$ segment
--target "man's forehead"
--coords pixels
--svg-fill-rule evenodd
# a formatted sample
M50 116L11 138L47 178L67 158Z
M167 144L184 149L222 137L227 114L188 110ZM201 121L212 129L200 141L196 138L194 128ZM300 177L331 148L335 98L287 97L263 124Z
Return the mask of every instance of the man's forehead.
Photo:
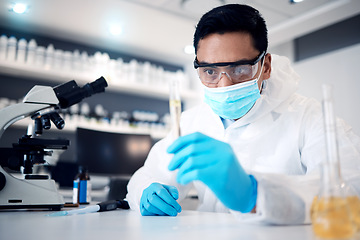
M249 34L245 33L235 32L220 34L217 33L209 35L199 41L197 53L197 58L200 63L230 62L233 62L243 60L250 60L255 58L260 52L253 47L252 40Z

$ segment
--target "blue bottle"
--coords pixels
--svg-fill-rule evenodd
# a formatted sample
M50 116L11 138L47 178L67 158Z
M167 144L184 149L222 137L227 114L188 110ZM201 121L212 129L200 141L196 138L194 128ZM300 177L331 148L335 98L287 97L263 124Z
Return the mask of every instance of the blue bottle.
M86 168L82 166L79 167L79 172L76 176L73 182L73 203L76 204L76 203L83 204L89 204L91 201L91 186L90 177Z

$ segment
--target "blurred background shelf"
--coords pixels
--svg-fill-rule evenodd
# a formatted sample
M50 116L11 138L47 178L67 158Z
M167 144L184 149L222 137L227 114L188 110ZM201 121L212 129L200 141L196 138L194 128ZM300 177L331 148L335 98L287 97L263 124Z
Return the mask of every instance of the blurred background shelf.
M77 71L68 71L65 69L61 70L48 68L41 66L34 66L22 63L0 60L0 73L13 76L25 78L31 78L43 81L46 83L53 82L66 82L74 79L80 86L93 81L101 76L101 74L94 76L96 74ZM141 83L118 81L120 80L104 75L107 80L109 85L109 87L105 90L115 92L132 94L134 95L166 100L168 99L168 86L163 86ZM195 100L199 98L199 94L195 91L185 89L181 89L181 94L184 101L189 100Z

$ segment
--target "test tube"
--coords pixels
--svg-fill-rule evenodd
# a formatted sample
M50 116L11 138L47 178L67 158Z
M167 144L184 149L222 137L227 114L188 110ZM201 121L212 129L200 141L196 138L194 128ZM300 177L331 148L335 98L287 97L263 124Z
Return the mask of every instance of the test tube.
M173 137L174 140L178 138L181 134L180 130L180 126L181 106L181 100L179 86L179 80L176 78L171 78L170 81L170 87L169 102L171 125Z

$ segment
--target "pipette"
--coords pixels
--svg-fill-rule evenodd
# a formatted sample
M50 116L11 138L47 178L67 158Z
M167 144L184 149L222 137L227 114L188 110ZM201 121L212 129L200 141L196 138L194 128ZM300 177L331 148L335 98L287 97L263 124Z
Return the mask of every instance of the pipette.
M180 126L181 106L181 100L179 86L179 80L176 78L172 78L174 79L170 79L170 85L169 104L171 121L171 125L173 137L174 140L178 138L181 134L180 130Z
M95 205L91 205L84 208L77 209L57 212L46 215L47 216L64 216L81 214L98 212L109 211L114 210L118 208L127 209L129 209L129 206L126 200L112 200L110 201L102 202Z

